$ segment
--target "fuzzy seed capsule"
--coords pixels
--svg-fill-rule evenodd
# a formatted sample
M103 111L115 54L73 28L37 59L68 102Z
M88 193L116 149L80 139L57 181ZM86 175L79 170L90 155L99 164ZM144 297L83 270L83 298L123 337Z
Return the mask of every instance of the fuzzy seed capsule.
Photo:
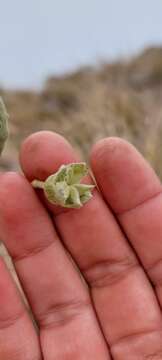
M31 185L36 188L42 188L48 201L54 204L59 205L63 207L70 208L79 208L83 206L83 204L87 202L92 196L92 190L94 189L95 185L80 184L81 179L88 173L88 168L85 162L81 162L79 163L73 163L66 165L62 165L56 173L51 175L44 181L34 180Z

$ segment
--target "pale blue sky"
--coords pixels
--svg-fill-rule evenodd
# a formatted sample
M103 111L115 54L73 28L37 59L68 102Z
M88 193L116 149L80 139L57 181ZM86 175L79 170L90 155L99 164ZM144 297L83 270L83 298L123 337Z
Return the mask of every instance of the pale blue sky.
M162 45L162 1L158 0L59 0L4 0L0 0L0 86L22 88L20 87L40 86L48 74L56 74L77 68L77 66L96 63L102 60L107 60L121 56L127 56L137 52L144 47L151 45Z

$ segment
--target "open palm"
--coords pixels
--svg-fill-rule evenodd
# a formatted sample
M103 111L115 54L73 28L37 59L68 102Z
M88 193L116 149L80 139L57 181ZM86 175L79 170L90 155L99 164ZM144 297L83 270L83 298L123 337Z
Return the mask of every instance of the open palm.
M1 258L0 265L0 360L117 360L158 360L162 359L162 217L162 189L160 181L151 168L137 151L129 143L117 138L104 139L95 145L91 153L91 167L98 185L91 200L80 209L66 209L50 205L44 198L41 190L35 191L29 182L36 178L42 180L58 169L60 165L79 160L71 146L60 135L46 131L42 131L27 138L21 147L20 162L25 175L12 172L0 174L0 234L13 260L19 278L32 310L33 316L38 327L36 328Z

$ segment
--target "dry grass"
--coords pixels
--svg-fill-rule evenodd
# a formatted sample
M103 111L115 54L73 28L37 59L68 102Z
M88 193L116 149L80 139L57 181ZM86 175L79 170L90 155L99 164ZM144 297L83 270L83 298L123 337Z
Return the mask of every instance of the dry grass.
M136 58L126 62L117 62L113 64L103 64L97 68L87 67L61 77L50 77L46 82L41 92L25 91L10 91L6 92L2 89L0 91L4 97L8 107L11 116L10 123L10 139L1 163L2 167L9 169L17 168L17 154L21 141L30 133L40 130L47 129L61 133L86 157L92 144L102 137L115 135L125 138L132 142L144 155L151 163L158 174L162 177L161 157L162 109L161 103L162 89L162 48L151 48L146 50Z

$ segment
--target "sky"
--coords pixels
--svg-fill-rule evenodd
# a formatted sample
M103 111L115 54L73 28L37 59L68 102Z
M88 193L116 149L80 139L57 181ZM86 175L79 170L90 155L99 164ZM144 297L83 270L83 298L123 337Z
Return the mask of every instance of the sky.
M49 75L56 75L71 71L81 66L85 65L98 64L103 61L110 61L114 59L127 57L137 53L145 47L155 45L162 45L162 1L158 0L76 0L13 0L0 0L0 87L11 88L27 88L31 87L35 88L40 87Z

